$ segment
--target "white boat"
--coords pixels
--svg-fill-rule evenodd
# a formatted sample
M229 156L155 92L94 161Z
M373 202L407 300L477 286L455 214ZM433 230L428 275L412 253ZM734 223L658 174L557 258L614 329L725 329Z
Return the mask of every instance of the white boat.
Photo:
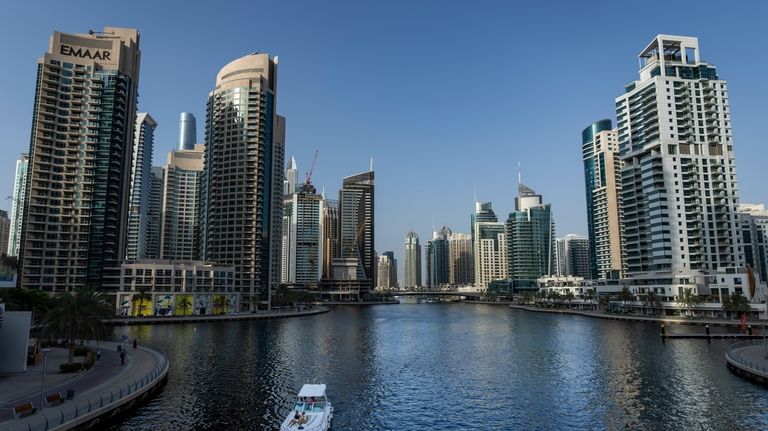
M293 408L281 425L280 431L326 431L330 429L333 412L333 408L326 396L326 384L305 384L302 388L298 395L298 399Z

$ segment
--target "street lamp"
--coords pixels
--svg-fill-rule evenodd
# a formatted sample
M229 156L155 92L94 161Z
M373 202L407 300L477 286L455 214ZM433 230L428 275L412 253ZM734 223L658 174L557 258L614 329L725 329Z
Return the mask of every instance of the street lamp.
M49 348L42 349L43 355L42 379L41 387L40 404L40 410L44 409L44 395L45 381L47 362L47 355L51 349Z

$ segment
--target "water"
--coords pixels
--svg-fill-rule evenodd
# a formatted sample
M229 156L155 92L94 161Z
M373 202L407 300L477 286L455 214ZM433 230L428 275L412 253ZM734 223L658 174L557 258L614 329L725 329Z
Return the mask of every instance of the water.
M661 342L657 325L511 310L502 306L462 304L404 304L362 308L340 307L319 316L279 320L131 327L131 336L164 347L172 364L167 385L159 395L114 429L125 430L273 430L284 419L302 383L325 382L335 410L333 425L334 430L503 430L600 429L666 430L753 430L768 429L768 389L737 377L726 369L724 354L730 341L672 340Z

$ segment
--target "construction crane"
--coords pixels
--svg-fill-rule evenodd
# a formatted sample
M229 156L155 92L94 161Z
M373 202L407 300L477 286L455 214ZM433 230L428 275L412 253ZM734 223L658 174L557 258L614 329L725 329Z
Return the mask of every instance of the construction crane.
M320 150L316 150L314 154L313 160L310 169L306 172L305 183L307 186L311 185L311 178L316 162L319 151Z

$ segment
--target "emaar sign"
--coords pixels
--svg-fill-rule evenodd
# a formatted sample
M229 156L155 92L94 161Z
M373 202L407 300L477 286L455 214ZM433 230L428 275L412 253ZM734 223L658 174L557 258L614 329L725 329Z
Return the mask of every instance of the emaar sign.
M101 60L111 60L111 52L107 50L100 50L77 47L62 44L60 47L60 53L64 55L90 59Z

